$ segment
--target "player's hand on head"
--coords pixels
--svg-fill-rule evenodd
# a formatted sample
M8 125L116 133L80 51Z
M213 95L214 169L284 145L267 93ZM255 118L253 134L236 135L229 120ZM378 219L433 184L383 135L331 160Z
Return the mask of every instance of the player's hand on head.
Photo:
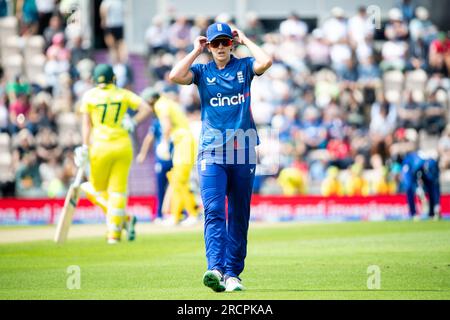
M129 132L129 133L133 133L135 130L136 126L136 122L131 118L129 114L125 114L121 124L123 128Z
M240 30L238 29L234 29L232 33L233 34L233 38L236 44L244 44L246 37L244 33Z
M89 149L87 145L83 145L78 147L77 147L74 152L74 161L76 166L80 168L85 166L88 163L89 159Z
M195 39L194 44L194 50L200 53L205 49L207 42L207 38L204 36L199 36Z

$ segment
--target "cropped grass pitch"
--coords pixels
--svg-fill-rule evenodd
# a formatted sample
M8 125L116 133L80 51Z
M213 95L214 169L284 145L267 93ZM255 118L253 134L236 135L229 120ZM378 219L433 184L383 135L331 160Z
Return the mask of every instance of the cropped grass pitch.
M274 227L250 228L249 253L243 278L248 291L239 293L215 293L202 285L202 275L206 268L202 233L189 231L167 234L143 235L134 243L125 243L115 246L109 246L100 238L70 240L65 246L58 246L50 241L0 245L0 299L271 299L450 299L450 222L429 222L421 223L404 222L353 223L308 225L290 224ZM67 267L77 265L81 270L81 290L70 290L66 289ZM381 273L381 290L368 290L367 285L367 268L372 265L380 266Z

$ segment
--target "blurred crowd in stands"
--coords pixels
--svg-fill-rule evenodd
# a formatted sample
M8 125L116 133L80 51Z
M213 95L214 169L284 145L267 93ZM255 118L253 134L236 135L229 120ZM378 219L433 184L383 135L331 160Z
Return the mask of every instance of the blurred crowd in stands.
M263 77L255 78L252 90L252 111L259 130L263 135L255 189L256 193L293 195L302 194L344 195L392 194L402 192L401 163L405 153L419 151L428 156L439 158L442 177L450 181L450 146L449 105L450 43L449 34L438 29L433 23L426 8L414 5L414 1L404 0L389 11L381 29L377 29L377 22L368 17L365 6L358 8L356 14L350 16L341 8L335 7L326 21L313 29L295 13L290 14L275 30L266 30L256 13L248 12L245 25L239 27L273 57L274 65ZM64 9L65 1L17 1L16 17L3 18L0 23L1 44L0 119L0 171L0 182L4 193L20 196L62 196L74 172L72 150L81 141L75 113L80 96L92 86L90 78L94 63L91 50L85 46L83 35L75 24L68 24L68 13ZM162 15L152 17L145 37L150 84L178 101L188 114L196 131L200 124L200 106L196 86L176 86L168 81L168 74L174 63L192 49L193 40L204 33L211 20L207 17L197 16L193 22L178 14L170 24ZM128 51L123 40L124 24L123 9L116 0L104 0L101 8L102 26L112 62L119 78L118 85L132 87L133 82L127 61ZM232 16L221 14L212 20L233 24ZM245 47L241 46L234 49L235 56L243 57L249 54ZM210 56L205 52L197 62L207 62Z

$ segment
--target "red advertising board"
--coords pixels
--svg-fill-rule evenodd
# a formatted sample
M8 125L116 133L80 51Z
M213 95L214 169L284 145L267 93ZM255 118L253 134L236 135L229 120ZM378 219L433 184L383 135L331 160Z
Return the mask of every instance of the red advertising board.
M17 225L54 224L57 220L64 203L63 199L53 200L55 199L0 199L0 225ZM155 214L156 210L156 197L134 197L129 199L127 210L138 218L140 222L150 221ZM101 223L105 221L104 215L101 209L92 205L87 199L81 199L78 205L73 218L73 223Z
M308 221L323 220L339 221L358 220L370 221L379 220L391 220L406 219L410 216L405 195L397 195L395 196L342 197L326 197L316 196L296 197L274 196L254 196L252 203L252 217L254 220L271 221L310 220ZM450 196L443 196L441 199L441 210L444 217L450 217ZM417 202L416 204L419 214L422 210L422 206Z
M255 195L252 200L251 213L252 220L259 221L336 221L367 220L371 221L378 220L396 220L408 218L408 209L405 196L401 195L395 196L351 197L317 197L313 196L297 197L273 196L259 196ZM52 224L56 221L63 205L64 200L26 199L0 199L0 225L19 225ZM151 221L156 213L157 201L155 197L131 197L129 201L127 211L137 216L140 222ZM92 205L86 200L82 198L74 216L74 223L104 223L104 215L100 209ZM444 218L450 218L450 195L441 197L441 210ZM418 207L419 213L422 207L419 203Z

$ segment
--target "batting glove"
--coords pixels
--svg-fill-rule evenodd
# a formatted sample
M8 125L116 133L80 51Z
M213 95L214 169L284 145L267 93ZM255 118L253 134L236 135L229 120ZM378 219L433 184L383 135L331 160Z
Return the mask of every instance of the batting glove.
M81 146L76 148L74 152L75 153L74 158L74 159L76 166L80 168L85 166L88 162L89 158L89 149L87 145L83 145Z
M125 115L122 121L122 127L130 133L132 133L135 131L136 125L137 125L135 120L131 118L129 114L125 114Z

